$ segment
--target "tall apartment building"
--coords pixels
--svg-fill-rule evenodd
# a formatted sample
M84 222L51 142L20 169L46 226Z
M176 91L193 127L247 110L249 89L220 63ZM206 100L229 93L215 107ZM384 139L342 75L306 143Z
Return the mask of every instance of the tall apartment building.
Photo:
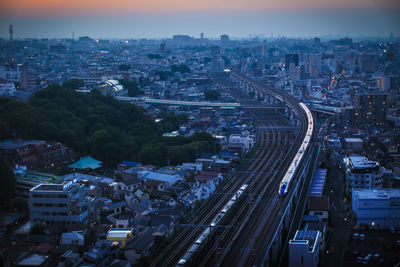
M381 91L375 90L364 90L356 93L355 96L355 100L354 104L356 119L359 125L383 125L386 121L387 97L387 94Z
M352 204L352 208L357 220L357 227L367 227L375 229L388 229L391 227L398 227L400 224L400 188L394 188L392 189L384 189L380 190L370 189L358 189L353 191Z
M31 89L35 88L36 76L36 74L32 71L31 71L27 65L23 65L21 70L20 77L20 83L21 89Z
M344 158L345 171L346 185L345 191L346 195L351 196L353 189L358 188L374 188L378 189L383 187L383 172L384 168L380 166L378 162L368 160L367 158L357 155L352 154L348 157Z
M85 197L85 186L81 184L76 183L76 181L65 181L60 184L40 184L32 188L29 192L30 219L31 225L38 223L48 224L59 223L68 225L78 223L88 223L89 211L93 199Z
M293 63L295 67L299 66L299 54L286 54L285 57L285 66L286 70L290 70L290 63Z

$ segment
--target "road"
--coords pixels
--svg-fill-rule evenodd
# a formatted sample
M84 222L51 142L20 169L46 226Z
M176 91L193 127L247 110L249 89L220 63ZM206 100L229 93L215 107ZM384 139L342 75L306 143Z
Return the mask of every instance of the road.
M330 267L342 266L344 254L347 248L347 244L351 233L351 220L346 208L348 211L348 203L344 203L344 180L341 171L338 166L334 166L329 170L326 182L326 189L328 193L330 204L330 215L332 226L328 228L330 233L327 237L327 241L325 250L325 254L321 259L321 266L332 266Z

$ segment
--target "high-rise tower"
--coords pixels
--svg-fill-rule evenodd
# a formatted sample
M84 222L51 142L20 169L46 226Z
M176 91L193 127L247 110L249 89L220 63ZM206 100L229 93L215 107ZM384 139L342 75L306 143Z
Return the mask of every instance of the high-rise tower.
M13 25L9 25L9 30L10 42L13 42Z

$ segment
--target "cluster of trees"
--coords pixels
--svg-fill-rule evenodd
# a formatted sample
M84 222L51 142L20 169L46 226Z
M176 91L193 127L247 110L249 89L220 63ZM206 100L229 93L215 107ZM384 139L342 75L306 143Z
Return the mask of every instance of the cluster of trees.
M189 73L191 72L190 68L186 65L185 64L182 64L178 65L172 65L170 70L166 70L162 71L160 70L155 73L160 76L160 80L162 80L164 81L168 79L168 77L173 76L176 72L185 73Z
M148 54L147 57L152 60L155 59L161 59L161 56L158 54Z
M182 64L178 65L172 65L171 68L171 72L176 73L174 72L179 72L183 74L184 73L189 73L191 72L190 68L186 65L185 64Z
M122 64L118 66L119 70L124 71L128 71L131 67L131 65L126 64Z
M85 86L85 84L83 80L77 79L73 78L75 79L72 79L68 80L63 83L63 87L66 88L74 89L75 90L80 88L84 86Z
M111 97L103 95L95 90L90 93L84 94L77 93L73 90L59 86L51 86L38 92L27 102L21 102L5 98L0 98L0 135L3 139L17 137L28 139L37 139L49 141L58 141L72 148L82 156L88 154L103 162L107 166L113 167L122 160L135 160L146 164L165 165L168 161L174 164L192 160L201 153L206 151L211 152L215 146L212 136L205 134L198 134L188 138L179 138L173 141L169 138L162 137L163 133L173 130L177 130L178 125L187 119L181 115L169 114L163 114L163 120L159 123L144 118L143 110L131 104L119 102Z
M14 197L15 187L16 183L16 179L14 173L10 168L9 164L8 163L4 158L0 156L0 200L1 206L6 203L9 204L10 199Z
M219 98L220 94L215 90L207 90L204 92L204 96L206 100L217 100Z
M173 73L170 71L156 71L156 74L160 76L160 80L165 81L169 78L167 77L173 76Z
M124 88L128 90L128 96L133 97L144 94L143 93L143 91L141 91L138 84L136 80L134 80L120 79L119 82Z

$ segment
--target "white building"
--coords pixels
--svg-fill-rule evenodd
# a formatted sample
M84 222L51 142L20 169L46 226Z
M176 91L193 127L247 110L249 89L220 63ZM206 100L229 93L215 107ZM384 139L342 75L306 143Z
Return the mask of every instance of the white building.
M346 188L345 193L350 196L353 188L372 188L381 189L383 185L383 167L380 167L379 162L371 161L364 157L354 154L350 156L343 159L346 169L345 173L346 179Z
M321 234L319 231L309 230L297 230L295 235L293 239L289 241L289 267L302 267L300 266L309 267L318 266L319 258L319 254L320 238Z
M246 151L250 149L254 144L254 139L252 138L248 135L246 135L232 134L229 138L229 144L241 144Z
M367 227L379 229L387 229L391 227L396 227L400 226L400 188L394 188L392 189L383 189L379 190L369 189L361 189L353 190L352 203L352 208L357 220L357 227Z

